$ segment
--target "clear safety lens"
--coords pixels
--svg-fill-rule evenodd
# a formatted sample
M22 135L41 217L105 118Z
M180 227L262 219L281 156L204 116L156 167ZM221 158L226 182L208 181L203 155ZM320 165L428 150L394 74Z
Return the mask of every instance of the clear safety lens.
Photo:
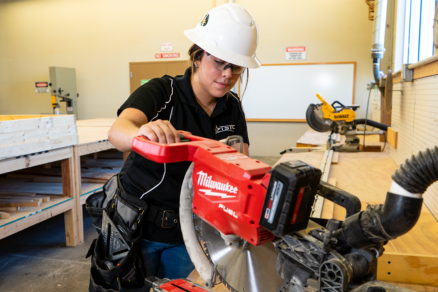
M231 68L232 74L241 74L245 69L245 67L243 67L229 63L223 61L211 55L210 53L206 52L205 52L210 63L218 69L218 70L223 71L228 70L226 69Z

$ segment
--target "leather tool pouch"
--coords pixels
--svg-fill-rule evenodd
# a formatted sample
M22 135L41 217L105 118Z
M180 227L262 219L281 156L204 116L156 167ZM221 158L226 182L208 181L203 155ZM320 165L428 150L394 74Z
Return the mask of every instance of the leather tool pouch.
M135 289L141 289L145 287L145 272L143 258L140 245L142 238L142 222L148 210L148 206L146 202L129 194L125 191L120 183L119 176L115 175L104 186L102 191L89 196L86 202L86 207L92 217L92 221L99 234L98 238L94 240L87 254L87 258L91 255L90 285L89 292L114 291L120 291L124 288Z

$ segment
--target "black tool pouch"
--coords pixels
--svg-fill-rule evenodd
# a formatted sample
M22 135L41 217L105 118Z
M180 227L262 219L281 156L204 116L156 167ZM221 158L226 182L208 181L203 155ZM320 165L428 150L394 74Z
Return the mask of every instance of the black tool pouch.
M143 219L147 213L148 207L146 202L127 193L120 183L118 174L105 184L102 193L97 193L90 196L87 200L87 209L94 218L93 223L99 233L98 239L94 240L88 252L87 257L91 256L90 284L89 289L90 292L110 291L120 291L124 288L135 289L140 289L145 287L145 270L140 246L142 237L142 223Z
M87 257L92 255L91 262L89 292L111 292L122 291L123 288L132 289L140 289L145 288L145 273L141 250L139 243L133 244L127 255L119 261L116 265L102 259L105 257L103 250L99 247L103 244L103 238L100 234L98 238L94 240L88 252Z
M102 213L105 209L109 201L113 198L117 191L118 187L118 179L119 181L118 174L111 177L103 186L102 190L90 195L86 200L85 205L86 209L89 213L92 221L93 226L94 226L100 235L102 223Z

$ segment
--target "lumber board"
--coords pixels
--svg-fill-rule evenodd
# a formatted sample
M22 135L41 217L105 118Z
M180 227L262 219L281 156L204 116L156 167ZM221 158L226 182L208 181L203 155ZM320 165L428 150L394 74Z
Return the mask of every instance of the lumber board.
M0 211L3 212L9 213L13 213L17 212L17 208L19 207L0 207Z
M37 211L30 211L11 213L9 219L0 219L0 239L4 238L38 223L68 211L73 208L75 203L73 198L62 198L50 202L43 208L39 207Z
M35 201L31 200L27 201L24 201L12 199L0 199L0 207L37 207L41 205L41 200Z
M0 195L0 200L3 199L36 199L40 199L43 201L41 202L46 202L50 201L50 196L36 195L36 194L33 196L19 196L9 195L11 196L5 195Z
M334 152L332 162L332 164L338 164L339 160L339 152Z
M378 260L377 279L383 281L399 282L432 285L438 285L438 256L426 256L410 254L384 253Z
M66 148L57 149L32 155L28 155L22 156L16 158L12 158L0 160L0 174L14 171L31 167L44 164L50 162L66 159L72 156L71 149L73 147L64 147Z
M36 141L14 145L0 147L0 159L5 159L5 158L17 156L29 154L66 147L78 144L78 135L67 135L65 136L58 137L48 140Z
M32 130L0 134L0 148L9 145L14 145L38 141L49 140L58 137L69 135L77 135L77 125L68 125L57 127L47 128Z
M388 143L395 149L397 149L397 145L398 133L397 131L390 127L388 129Z
M17 192L10 192L0 191L0 197L4 195L10 196L11 195L17 196L32 197L36 196L36 193Z
M10 216L9 213L4 212L0 212L0 219L9 219Z
M0 134L16 132L25 131L35 130L55 127L62 126L75 125L75 115L59 115L57 116L42 117L32 116L7 116L10 117L24 117L22 118L10 119L4 116L1 118L0 116Z
M307 130L304 135L299 138L296 145L298 147L303 147L302 145L314 146L326 145L327 142L331 132L330 131L326 132L317 132L312 129Z

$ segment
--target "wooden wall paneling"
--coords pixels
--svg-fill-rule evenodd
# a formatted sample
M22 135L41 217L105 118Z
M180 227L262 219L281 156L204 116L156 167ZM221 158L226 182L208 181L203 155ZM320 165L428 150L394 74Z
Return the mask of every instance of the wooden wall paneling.
M438 75L425 78L417 79L412 82L407 82L394 84L393 90L402 90L402 92L395 91L393 97L393 109L392 126L399 134L397 150L391 146L391 157L396 164L400 165L407 159L421 151L438 145ZM433 216L438 220L438 184L433 184L424 195L424 203L430 211Z

